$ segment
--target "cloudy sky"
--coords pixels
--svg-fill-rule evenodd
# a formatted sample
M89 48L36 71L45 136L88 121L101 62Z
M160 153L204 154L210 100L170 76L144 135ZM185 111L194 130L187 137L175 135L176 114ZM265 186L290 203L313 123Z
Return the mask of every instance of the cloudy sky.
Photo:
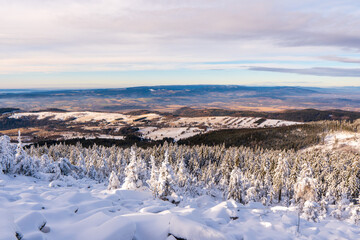
M300 0L170 0L166 1L150 0L0 0L0 88L83 88L170 84L225 84L258 85L339 86L360 86L360 0Z

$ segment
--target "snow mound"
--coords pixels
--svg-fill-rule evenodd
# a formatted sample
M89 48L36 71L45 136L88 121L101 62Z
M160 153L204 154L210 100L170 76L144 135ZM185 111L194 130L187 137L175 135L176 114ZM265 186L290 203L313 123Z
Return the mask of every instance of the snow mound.
M15 234L16 230L16 228L13 221L11 216L6 210L0 209L0 240L16 240Z
M231 220L231 219L235 219L238 218L238 211L240 211L235 201L225 201L227 202L223 202L209 209L204 212L204 216L208 218L215 219L222 219L226 221L227 222Z
M136 225L131 221L125 217L117 216L95 227L89 228L85 231L81 232L76 239L91 239L112 240L130 240L134 239L135 229L136 231Z
M39 212L31 212L21 217L17 220L16 219L16 223L22 236L26 239L42 239L42 233L40 232L45 226L47 222L44 216Z
M170 221L170 234L176 237L177 238L181 238L189 240L196 240L201 239L214 240L229 239L224 235L220 232L216 230L202 224L183 217L175 216L173 216Z

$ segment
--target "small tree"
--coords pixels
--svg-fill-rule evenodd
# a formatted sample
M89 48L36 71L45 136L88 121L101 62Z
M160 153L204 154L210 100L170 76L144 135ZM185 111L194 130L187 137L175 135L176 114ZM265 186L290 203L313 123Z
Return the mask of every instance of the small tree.
M156 165L154 156L152 155L150 156L151 166L151 170L150 179L146 181L148 185L150 190L152 191L154 196L157 197L157 188L159 175L159 171Z
M184 158L181 158L179 166L178 173L177 171L178 181L179 187L183 188L187 187L189 183L189 179L190 177L186 167L185 164Z
M316 199L316 180L311 176L313 175L312 170L308 164L303 164L303 165L296 183L294 187L294 196L296 201L299 202L299 201L302 203L306 201L315 201Z
M244 197L243 177L243 175L240 169L238 168L234 168L236 169L233 169L230 175L229 185L228 190L227 199L231 199L231 198L241 203L243 203Z
M136 157L136 153L134 149L135 148L131 148L130 157L130 162L127 166L125 170L125 178L124 183L122 186L122 188L127 189L137 189L143 186L142 182L139 178L139 174L137 164Z
M317 222L318 221L320 206L316 202L312 201L307 201L304 203L303 210L301 216L302 217L309 221Z
M360 222L360 206L353 206L350 212L350 221L354 224L359 224Z
M290 173L289 166L288 162L285 157L284 157L280 154L275 171L275 173L273 179L273 189L277 197L278 202L282 201L284 197L287 197L288 193L288 188L287 184L289 173ZM287 198L284 200L288 200Z
M108 190L111 190L120 188L121 185L117 175L113 170L110 175L109 180Z
M165 153L165 158L159 171L158 185L157 188L159 197L163 200L169 200L168 198L171 194L175 192L175 184L173 170L169 162L169 158L168 151L167 149Z
M10 143L10 138L7 136L1 136L0 139L0 173L9 173L13 171L14 163L14 157L12 149Z

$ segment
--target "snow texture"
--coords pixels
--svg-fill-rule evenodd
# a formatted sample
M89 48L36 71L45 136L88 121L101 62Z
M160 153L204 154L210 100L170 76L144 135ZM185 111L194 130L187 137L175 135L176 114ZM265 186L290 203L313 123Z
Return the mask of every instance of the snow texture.
M225 201L207 196L191 198L177 206L167 201L154 199L150 191L146 190L107 190L107 186L88 179L78 180L73 186L52 188L48 186L48 182L30 177L22 176L15 177L2 174L0 178L2 184L0 188L0 239L8 240L15 239L15 233L19 231L25 239L41 239L60 240L67 239L80 240L85 239L90 240L133 239L142 240L183 238L184 239L322 239L359 239L360 229L355 224L330 217L317 222L308 221L301 217L299 231L297 233L298 212L296 207L284 207L280 206L266 207L258 203L243 205L232 200ZM47 227L49 231L40 231L41 227Z

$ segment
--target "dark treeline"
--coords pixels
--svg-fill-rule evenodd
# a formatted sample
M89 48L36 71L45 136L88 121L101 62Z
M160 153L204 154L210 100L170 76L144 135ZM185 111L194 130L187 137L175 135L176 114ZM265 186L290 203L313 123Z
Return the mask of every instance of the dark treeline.
M274 128L232 129L219 130L197 135L184 139L178 141L176 144L192 146L201 145L212 146L224 144L225 147L237 147L242 146L254 148L259 146L264 149L283 150L299 150L317 144L322 143L326 134L331 131L346 131L357 132L360 128L360 121L353 122L343 121L324 121L322 122L310 123L306 124L278 127ZM89 139L82 138L63 140L59 141L51 140L40 141L33 144L34 146L53 145L61 143L67 145L75 145L78 143L85 147L90 147L94 144L109 147L113 146L122 147L130 147L134 145L138 147L145 148L164 144L166 142L174 142L173 138L165 138L161 140L152 140L142 138L132 131L127 130L125 133L129 133L123 140L107 139L99 139L101 138Z

